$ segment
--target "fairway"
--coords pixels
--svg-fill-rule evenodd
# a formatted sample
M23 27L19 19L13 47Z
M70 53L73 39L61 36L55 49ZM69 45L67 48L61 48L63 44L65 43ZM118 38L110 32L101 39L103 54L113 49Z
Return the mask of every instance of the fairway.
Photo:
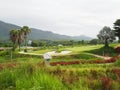
M84 45L86 46L79 46L77 47L65 48L72 51L75 53L83 52L91 50L98 49L102 47L104 45L91 45L93 46L89 45Z
M80 46L68 47L64 47L60 48L59 47L60 51L68 50L73 52L71 53L78 53L87 51L92 50L98 49L104 46L102 45L91 45L93 46L89 45L84 45L86 46ZM28 53L42 54L46 53L47 52L55 51L57 49L52 48L48 49L40 49L39 51L39 48L36 48L35 52L34 50L29 51Z

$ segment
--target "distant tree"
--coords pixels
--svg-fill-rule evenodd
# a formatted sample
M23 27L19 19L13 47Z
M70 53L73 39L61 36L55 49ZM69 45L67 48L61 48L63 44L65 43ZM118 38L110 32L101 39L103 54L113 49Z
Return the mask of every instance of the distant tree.
M85 41L83 40L82 39L81 44L85 44Z
M13 51L14 51L17 45L18 37L18 31L14 29L10 31L10 40L12 41L13 45Z
M36 47L38 47L39 43L38 41L32 41L31 46Z
M114 24L114 27L115 31L114 29L115 33L115 37L116 35L118 37L118 41L120 44L120 19L119 19L117 20L116 20Z
M23 35L25 42L25 47L26 45L25 51L27 51L27 39L28 35L31 31L29 27L27 26L23 26L21 29L22 33L23 31Z
M98 44L99 40L97 39L92 39L89 43L93 45L94 45Z
M74 40L70 40L69 42L69 46L70 44L73 48L74 44Z
M39 44L39 46L46 46L46 43L44 41L40 41Z
M111 28L106 26L104 27L103 28L99 33L97 36L105 45L105 47L109 47L109 42L113 42L115 39L115 35L113 30L111 30Z

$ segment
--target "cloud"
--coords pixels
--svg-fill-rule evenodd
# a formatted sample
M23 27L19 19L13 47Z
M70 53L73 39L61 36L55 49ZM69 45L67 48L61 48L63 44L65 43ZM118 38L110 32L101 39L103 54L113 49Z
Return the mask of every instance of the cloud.
M119 12L120 4L120 0L0 0L0 11L1 15L0 19L5 21L19 25L29 25L30 27L34 27L39 28L45 30L49 30L57 33L69 35L80 35L82 34L94 37L96 37L96 35L102 27L107 26L113 27L112 26L116 19L120 18L120 10Z

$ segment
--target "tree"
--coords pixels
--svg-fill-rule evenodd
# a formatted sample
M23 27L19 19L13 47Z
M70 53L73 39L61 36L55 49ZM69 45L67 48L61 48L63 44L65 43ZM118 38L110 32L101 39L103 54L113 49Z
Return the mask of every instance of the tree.
M120 44L120 19L119 19L117 20L116 20L114 24L114 27L115 31L114 29L115 33L115 37L116 35L118 37L118 41Z
M13 51L14 51L17 45L18 37L18 31L14 29L10 31L10 40L12 41L13 45Z
M19 50L20 52L20 48L23 40L23 31L22 30L18 30L18 41Z
M13 51L14 51L18 44L19 48L19 52L20 51L20 47L23 41L24 40L25 40L25 44L26 48L25 50L27 50L27 36L30 32L30 31L29 27L25 26L22 26L24 27L19 30L14 29L10 31L10 39L13 43Z
M27 26L23 26L21 29L22 33L23 31L23 35L25 42L25 47L26 45L25 51L27 51L27 39L28 35L31 31L29 27Z
M38 47L39 46L39 42L37 41L33 41L31 45L31 46L36 47Z
M93 45L94 45L98 44L99 40L97 39L92 39L89 43Z
M109 42L113 42L115 39L115 34L113 30L111 30L111 28L106 26L104 27L103 28L99 33L97 36L105 45L105 47L109 47Z

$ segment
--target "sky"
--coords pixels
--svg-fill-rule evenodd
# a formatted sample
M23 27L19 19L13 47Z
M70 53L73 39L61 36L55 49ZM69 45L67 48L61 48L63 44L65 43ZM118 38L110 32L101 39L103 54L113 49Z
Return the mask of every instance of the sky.
M118 19L120 19L120 0L0 0L0 20L10 23L15 24L20 26L24 26L26 25L30 27L30 28L34 28L41 29L47 31L51 31L55 33L66 35L75 36L84 35L92 37L96 37L96 36L99 32L104 26L108 26L112 28L113 28L113 23Z

